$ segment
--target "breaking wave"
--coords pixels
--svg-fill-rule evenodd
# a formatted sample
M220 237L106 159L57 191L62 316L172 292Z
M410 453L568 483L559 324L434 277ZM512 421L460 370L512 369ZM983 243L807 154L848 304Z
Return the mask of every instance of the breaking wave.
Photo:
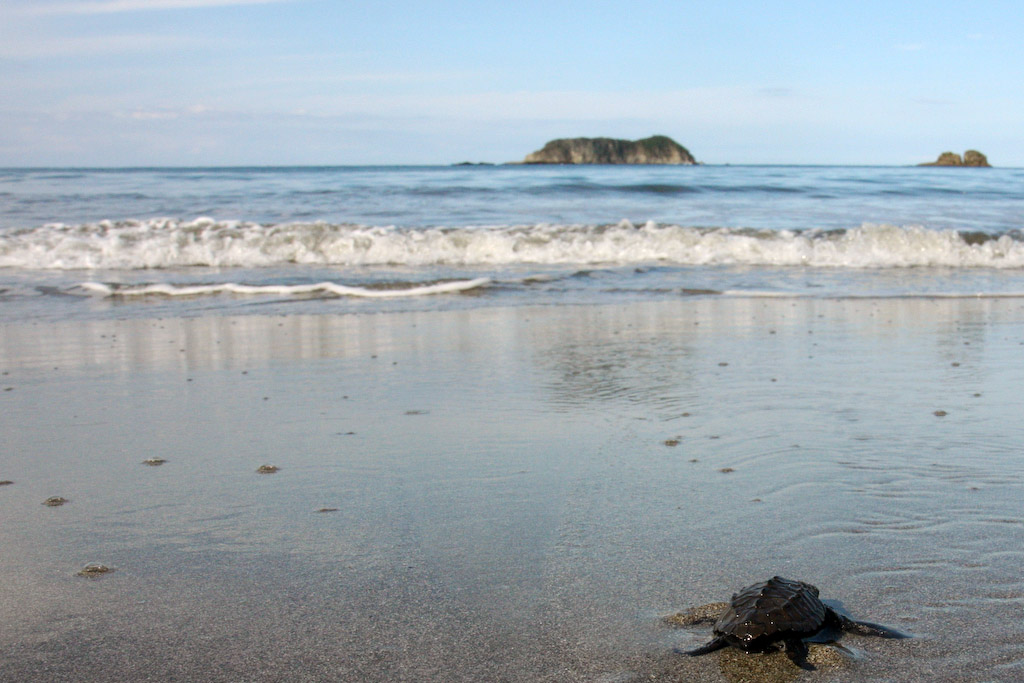
M65 225L57 224L0 233L0 267L27 269L141 269L203 266L218 267L260 267L287 264L358 266L394 265L415 266L440 265L465 266L532 264L624 264L657 262L686 265L723 264L857 268L943 267L1024 268L1024 236L1018 230L994 235L908 226L866 224L845 230L776 231L733 228L705 228L651 223L637 225L627 222L599 225L533 225L427 228L318 223L259 224L205 219L186 221L162 219Z

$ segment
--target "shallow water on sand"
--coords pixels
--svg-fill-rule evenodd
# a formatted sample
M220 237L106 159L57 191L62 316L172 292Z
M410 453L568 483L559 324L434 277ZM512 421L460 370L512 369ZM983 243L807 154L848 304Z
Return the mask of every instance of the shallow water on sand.
M366 316L295 316L4 324L0 338L0 481L0 560L0 680L234 680L523 681L742 680L763 660L724 652L692 660L672 653L707 641L710 628L670 629L661 617L689 606L714 601L774 574L810 581L856 616L912 633L904 642L846 636L840 663L809 674L781 667L777 680L1012 680L1024 677L1022 472L1019 386L1024 385L1024 309L1017 300L771 300L738 298L654 302L624 306L514 308ZM75 575L89 561L117 569L95 579ZM71 501L55 509L40 504L56 494ZM262 463L281 467L275 475L256 474ZM158 468L140 464L150 456L168 460Z

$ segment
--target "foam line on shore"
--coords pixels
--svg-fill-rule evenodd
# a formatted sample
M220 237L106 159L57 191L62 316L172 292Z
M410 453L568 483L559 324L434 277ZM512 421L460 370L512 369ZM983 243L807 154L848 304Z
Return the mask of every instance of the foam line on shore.
M492 281L488 278L477 278L468 280L456 280L417 285L413 284L380 288L351 286L327 281L297 285L250 285L239 283L230 283L195 285L181 285L165 283L138 285L118 285L92 281L81 283L79 288L91 294L107 297L141 297L145 296L194 297L227 294L297 296L321 294L343 297L386 298L412 297L456 293L487 286Z

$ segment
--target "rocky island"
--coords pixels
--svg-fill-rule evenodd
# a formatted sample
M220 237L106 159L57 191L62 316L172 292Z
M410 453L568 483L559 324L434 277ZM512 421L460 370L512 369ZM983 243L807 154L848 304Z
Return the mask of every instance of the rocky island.
M634 141L609 138L582 138L558 139L548 142L543 148L528 155L522 163L527 164L660 164L693 165L697 163L688 150L667 136L657 135L645 139Z
M918 164L920 166L939 166L962 167L991 167L985 155L976 150L967 150L962 157L954 152L945 152L941 153L936 161Z

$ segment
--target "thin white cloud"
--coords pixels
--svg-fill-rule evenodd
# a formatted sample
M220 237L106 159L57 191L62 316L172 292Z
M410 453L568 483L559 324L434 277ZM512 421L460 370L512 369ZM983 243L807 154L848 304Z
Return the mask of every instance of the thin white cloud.
M291 101L295 106L329 115L372 114L378 116L418 116L465 120L492 121L554 119L584 122L633 119L637 117L652 118L670 115L697 121L732 123L754 120L785 122L813 120L827 103L827 97L823 93L789 91L785 97L753 87L709 87L672 91L595 92L581 91L542 91L450 93L395 93L325 94L302 97Z
M124 119L129 119L137 121L151 121L174 120L190 116L199 116L208 113L209 109L204 105L198 104L180 108L142 109L136 109L129 111L118 111L113 114L115 118Z
M180 118L180 112L162 111L133 111L125 116L133 120L142 121L170 120Z
M158 50L177 49L195 45L199 42L196 38L184 36L144 34L115 35L82 37L49 37L43 39L0 41L0 58L15 59L30 59L128 53Z
M268 4L297 1L295 0L93 0L85 2L34 3L21 9L19 13L27 15L93 15L143 11L185 9L198 9L245 5Z

